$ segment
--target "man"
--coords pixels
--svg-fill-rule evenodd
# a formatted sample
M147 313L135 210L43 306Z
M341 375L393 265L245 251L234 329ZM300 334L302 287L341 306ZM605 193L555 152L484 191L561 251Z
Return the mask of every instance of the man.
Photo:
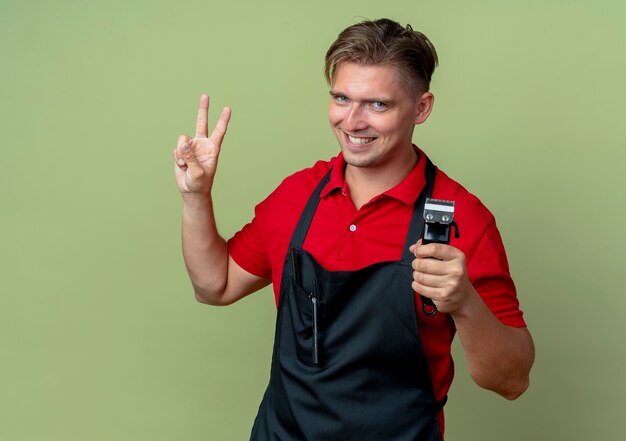
M255 210L255 218L227 242L218 235L210 197L220 148L231 113L225 107L210 138L207 130L208 96L201 97L195 137L181 136L174 152L176 177L183 199L183 253L198 301L214 305L228 305L273 282L278 308L275 344L270 380L252 431L253 440L443 440L443 406L454 374L450 347L455 330L459 335L474 382L511 400L525 391L534 357L533 343L519 309L502 242L491 213L473 195L432 165L424 153L411 143L414 127L427 119L435 102L428 86L438 58L434 48L425 35L386 19L355 24L343 31L327 52L325 73L330 86L329 120L342 152L336 157L290 176ZM422 213L426 197L456 201L455 217L461 234L449 244L421 244ZM438 311L434 315L424 314L422 299L430 299Z

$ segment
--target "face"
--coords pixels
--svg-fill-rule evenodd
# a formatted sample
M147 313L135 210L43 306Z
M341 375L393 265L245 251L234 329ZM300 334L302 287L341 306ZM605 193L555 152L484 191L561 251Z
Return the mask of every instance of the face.
M355 167L367 167L371 168L406 164L407 160L414 160L415 154L412 145L412 135L415 124L423 122L428 116L432 107L432 94L427 92L417 99L411 96L400 81L395 67L386 65L360 65L353 63L342 63L337 67L331 90L331 98L329 108L329 120L347 163Z

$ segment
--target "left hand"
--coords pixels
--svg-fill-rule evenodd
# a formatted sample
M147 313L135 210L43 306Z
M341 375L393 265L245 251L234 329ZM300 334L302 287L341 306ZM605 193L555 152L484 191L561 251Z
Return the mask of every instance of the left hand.
M208 123L209 95L203 94L200 98L200 102L196 122L196 133L193 139L185 135L179 137L177 147L173 152L175 163L175 175L177 184L183 197L188 197L196 195L205 196L210 195L223 139L226 133L231 114L231 109L225 106L215 127L210 136L208 134Z
M463 252L456 248L449 245L434 243L422 245L421 240L409 248L416 258L412 261L413 275L412 289L418 293L433 300L438 310L443 313L452 313L460 312L465 305L469 303L472 295L476 293L468 277L465 256Z

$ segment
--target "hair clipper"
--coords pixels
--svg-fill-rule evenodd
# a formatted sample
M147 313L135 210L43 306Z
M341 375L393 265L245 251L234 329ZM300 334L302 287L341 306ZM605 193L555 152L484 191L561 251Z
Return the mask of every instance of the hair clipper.
M459 237L458 227L454 220L454 214L455 202L453 201L427 198L425 203L423 217L424 221L424 225L422 233L422 244L437 243L450 244L451 228L455 227L455 238ZM437 310L436 306L431 299L420 295L422 303L422 310L427 316L431 316L435 314Z

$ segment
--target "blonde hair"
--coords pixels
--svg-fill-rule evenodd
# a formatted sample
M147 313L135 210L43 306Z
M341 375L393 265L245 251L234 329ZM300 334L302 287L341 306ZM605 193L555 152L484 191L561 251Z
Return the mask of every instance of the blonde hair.
M367 20L349 27L342 31L326 53L324 74L328 84L332 85L337 68L342 63L346 62L367 65L373 65L380 64L393 66L397 68L401 80L416 97L420 94L429 90L431 78L438 61L437 54L433 45L425 35L412 29L410 25L403 27L397 22L386 18L373 21Z

